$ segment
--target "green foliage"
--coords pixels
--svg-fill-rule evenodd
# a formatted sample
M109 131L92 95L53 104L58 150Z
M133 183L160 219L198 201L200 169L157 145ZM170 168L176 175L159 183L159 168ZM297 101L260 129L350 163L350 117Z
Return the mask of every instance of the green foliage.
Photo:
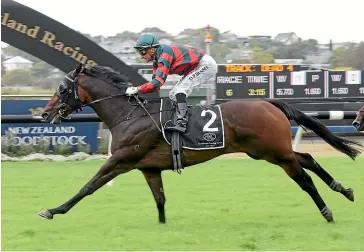
M21 145L15 146L13 141L13 137L16 137L16 134L12 134L11 132L7 131L1 138L1 152L9 156L25 156L34 153L52 154L67 155L71 155L73 146L71 145L56 145L53 152L49 150L50 144L48 140L41 135L37 145ZM90 145L82 146L81 145L78 147L78 151L88 153L90 153Z
M279 59L303 59L305 58L305 54L304 53L298 45L299 44L293 44L291 45L287 45L280 47L277 48L273 53L274 58Z
M225 63L225 57L229 52L230 54L231 50L226 44L218 43L212 43L211 46L211 55L215 60L218 63Z
M346 50L343 48L339 48L335 50L334 49L333 54L330 60L331 68L344 67L348 66L350 64L347 60L345 53Z
M15 70L7 71L3 77L2 78L2 85L8 86L13 85L23 85L32 86L37 83L37 78L30 72L31 71L18 69L19 70Z
M235 64L251 64L251 63L250 59L237 59L235 60L234 60L230 63Z
M252 54L250 61L251 64L269 64L274 63L274 58L272 54L264 51L262 50L255 50Z
M49 154L50 152L49 148L50 146L50 142L44 139L42 135L41 138L38 144L39 145L34 145L34 147L33 147L35 152L38 153Z
M15 47L9 45L1 49L5 55L8 55L12 57L19 56L31 61L35 64L41 61L40 59L34 56L23 51L18 49Z
M72 154L72 145L68 144L63 144L61 145L55 145L54 148L54 153L57 154L66 156Z
M31 90L21 90L13 88L1 88L1 94L6 95L10 95L23 94L21 95L28 94L53 94L55 90L55 88L53 89L44 89L34 88ZM38 98L33 98L36 99L40 99ZM30 99L29 97L28 99Z
M272 54L263 50L259 48L255 48L250 58L239 59L235 60L232 61L233 64L269 64L274 63L274 58Z
M43 61L41 61L33 65L31 69L30 68L31 73L39 79L43 79L48 77L55 68L49 64Z
M2 137L1 135L1 153L3 153L10 156L17 156L20 148L19 146L15 146L10 143L11 138L17 135L10 133L12 132L7 131Z
M332 39L330 39L329 44L329 50L332 51L333 51L333 44Z
M357 69L364 70L364 42L361 42L356 48L353 53L355 56L353 62L353 68Z
M5 56L3 55L1 55L1 77L3 77L5 75L6 71L6 70L4 66L3 61L5 60Z
M88 144L84 145L86 144L82 144L82 141L78 140L78 146L77 144L76 148L78 152L83 152L88 154L92 154L91 151L91 146Z
M333 54L330 60L331 68L350 68L360 70L364 70L364 42L362 42L358 44L349 44L344 48L345 47L337 48L337 49L333 51Z

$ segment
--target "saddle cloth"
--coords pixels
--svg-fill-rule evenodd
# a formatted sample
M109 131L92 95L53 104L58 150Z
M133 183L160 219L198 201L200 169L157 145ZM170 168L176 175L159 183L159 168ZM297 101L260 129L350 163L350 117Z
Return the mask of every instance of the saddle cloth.
M225 148L225 141L223 120L220 107L219 105L210 105L206 106L200 105L188 106L188 121L186 133L181 133L182 140L182 147L185 149L198 150ZM175 113L175 104L170 99L161 99L160 111L160 122L162 126L162 132L165 140L170 146L171 142L172 132L164 129L166 125L173 124Z

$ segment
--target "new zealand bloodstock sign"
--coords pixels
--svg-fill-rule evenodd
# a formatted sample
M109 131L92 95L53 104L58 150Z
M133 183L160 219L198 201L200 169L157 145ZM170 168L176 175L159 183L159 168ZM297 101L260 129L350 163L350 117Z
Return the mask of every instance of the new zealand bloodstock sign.
M92 152L96 152L98 148L98 141L97 136L99 123L95 122L67 123L66 122L58 125L54 125L45 123L13 124L1 124L1 132L2 136L6 134L10 135L2 144L17 146L23 145L28 146L34 146L39 145L41 141L45 141L49 146L52 151L57 145L67 145L71 147L71 151L77 151L79 145L89 145ZM25 115L27 114L40 115L47 102L46 100L3 100L1 111L2 115ZM94 114L93 110L89 108L85 108L81 113Z
M217 99L225 100L232 99L270 98L289 99L316 98L333 98L337 97L354 98L364 98L364 71L290 71L296 69L289 67L281 67L277 68L271 67L274 71L270 72L259 71L259 67L257 71L239 71L248 68L230 67L228 72L224 66L219 66L219 71L216 76L216 93ZM281 72L274 69L283 69Z

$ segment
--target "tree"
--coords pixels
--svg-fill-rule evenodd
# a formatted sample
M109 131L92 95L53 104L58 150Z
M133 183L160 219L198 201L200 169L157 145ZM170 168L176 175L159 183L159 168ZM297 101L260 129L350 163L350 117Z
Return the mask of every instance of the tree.
M333 54L330 60L330 63L332 68L350 68L358 70L364 70L364 42L359 43L361 44L349 43L346 46L346 48L342 47L337 49L333 51Z
M229 47L227 45L220 43L212 43L211 46L211 55L215 60L218 63L225 63L225 56L231 51Z
M305 59L305 55L302 49L301 47L300 49L299 43L293 43L295 44L288 45L284 45L277 48L273 53L274 58L279 59Z
M22 70L18 69L19 70L15 70L7 71L6 73L2 78L2 83L4 86L19 85L27 85L31 86L35 84L36 84L36 79L32 74L31 72L26 70Z
M316 53L318 50L318 41L314 39L307 39L309 40L305 40L300 43L297 44L298 48L300 48L301 52L305 55L313 53Z
M333 51L333 44L332 39L330 39L329 44L329 50L332 51Z
M48 77L52 74L52 72L55 68L49 64L43 61L41 61L37 63L33 65L33 66L30 70L33 75L33 76L37 76L38 79L44 79Z
M248 59L236 59L238 60L234 60L230 63L235 64L251 64L250 60Z
M19 56L31 61L35 64L36 63L42 60L34 56L16 48L17 47L13 47L9 45L3 48L2 49L3 53L12 57Z
M364 42L361 42L356 48L354 53L355 57L353 64L353 68L364 71Z
M4 66L3 61L5 60L5 56L3 55L1 55L1 77L3 77L5 75L6 71L6 70Z
M262 50L255 50L252 54L250 61L251 64L270 64L274 63L274 58L272 54L264 51Z
M345 67L349 67L349 62L347 62L345 52L346 54L346 52L345 48L339 48L334 50L332 55L330 61L331 68Z

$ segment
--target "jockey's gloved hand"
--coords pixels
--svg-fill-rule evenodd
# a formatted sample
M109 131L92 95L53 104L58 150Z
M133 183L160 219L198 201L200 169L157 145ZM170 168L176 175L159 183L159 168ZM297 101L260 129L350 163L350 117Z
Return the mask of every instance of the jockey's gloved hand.
M137 94L138 92L138 87L128 87L126 91L125 90L125 94L129 96L132 95Z

